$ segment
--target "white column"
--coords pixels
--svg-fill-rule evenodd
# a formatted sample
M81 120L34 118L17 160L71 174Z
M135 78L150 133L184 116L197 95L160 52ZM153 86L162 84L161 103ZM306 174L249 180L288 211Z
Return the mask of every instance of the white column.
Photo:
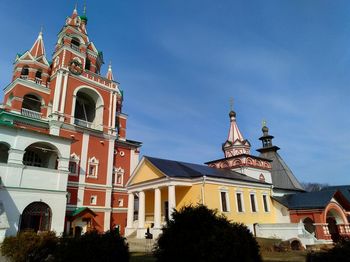
M168 212L169 219L173 218L171 216L173 212L173 211L176 207L176 203L175 186L173 185L169 185L168 188L168 205L169 211L168 209L169 214Z
M138 219L138 227L139 229L143 229L145 226L145 195L144 191L140 191L139 194L139 202Z
M156 188L154 194L155 198L154 207L154 228L159 229L161 226L161 190L158 188Z
M128 196L128 202L127 219L127 228L131 228L133 227L134 215L134 195L133 193L129 193Z

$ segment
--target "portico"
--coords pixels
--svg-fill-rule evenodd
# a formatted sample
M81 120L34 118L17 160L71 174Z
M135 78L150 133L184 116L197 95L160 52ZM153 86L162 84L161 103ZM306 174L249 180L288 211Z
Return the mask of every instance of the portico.
M189 182L170 181L169 182L156 185L143 186L140 188L136 188L128 190L128 208L127 219L126 236L129 236L135 232L137 238L144 238L148 228L155 239L161 233L161 229L163 225L172 215L178 204L183 198L183 193L187 191L186 188L190 188Z

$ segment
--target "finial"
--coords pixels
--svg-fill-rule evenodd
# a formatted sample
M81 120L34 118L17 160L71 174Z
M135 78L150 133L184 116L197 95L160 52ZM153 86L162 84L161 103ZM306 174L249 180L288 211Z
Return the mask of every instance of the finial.
M86 0L84 2L83 15L86 16Z
M112 61L110 61L109 64L108 69L109 71L112 70Z
M43 25L41 25L39 35L39 37L42 37L43 33Z
M268 133L269 130L267 126L266 120L262 120L262 131L265 137L266 136L268 135Z
M77 7L78 3L76 1L74 8L73 13L77 13Z

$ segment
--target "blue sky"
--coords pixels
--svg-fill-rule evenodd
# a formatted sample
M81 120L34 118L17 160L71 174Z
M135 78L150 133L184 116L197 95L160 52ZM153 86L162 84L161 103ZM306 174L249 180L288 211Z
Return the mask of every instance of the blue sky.
M242 133L252 144L252 152L260 147L261 121L266 119L275 144L281 148L280 153L300 181L336 184L349 184L350 156L350 1L296 0L255 0L249 1L215 0L159 0L97 1L87 0L88 34L98 49L103 51L106 64L112 61L114 74L125 93L124 112L129 115L127 133L129 139L143 141L142 154L199 163L223 157L220 144L226 140L229 124L228 114L230 97L234 97L234 109L237 113L237 120ZM63 25L66 17L72 13L75 1L49 1L37 0L29 6L27 1L1 0L0 19L1 40L0 45L0 84L3 88L11 81L12 63L16 54L30 48L43 24L45 47L50 60L57 34ZM82 14L83 0L78 2L78 11ZM103 74L108 69L105 64Z

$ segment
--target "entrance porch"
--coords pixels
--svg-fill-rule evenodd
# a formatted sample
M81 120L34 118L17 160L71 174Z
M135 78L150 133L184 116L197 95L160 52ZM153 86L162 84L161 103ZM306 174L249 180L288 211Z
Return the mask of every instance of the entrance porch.
M145 238L148 232L153 235L151 237L156 238L162 233L161 229L168 219L170 219L175 209L186 203L186 196L191 186L185 183L183 184L168 184L160 186L138 189L140 190L129 190L128 199L127 226L125 230L125 236L135 236L140 239Z

